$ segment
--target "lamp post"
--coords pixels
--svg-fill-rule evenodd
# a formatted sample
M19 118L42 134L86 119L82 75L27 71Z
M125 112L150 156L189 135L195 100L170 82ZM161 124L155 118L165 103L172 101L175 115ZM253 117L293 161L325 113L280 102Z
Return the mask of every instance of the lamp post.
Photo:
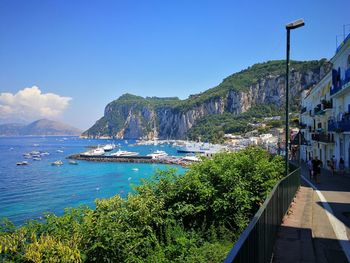
M286 114L285 133L285 174L287 177L288 173L289 160L288 153L289 130L289 65L290 45L290 31L297 28L304 26L305 24L303 19L299 19L297 20L292 22L286 25L287 35L287 39L286 60L286 101L285 110Z

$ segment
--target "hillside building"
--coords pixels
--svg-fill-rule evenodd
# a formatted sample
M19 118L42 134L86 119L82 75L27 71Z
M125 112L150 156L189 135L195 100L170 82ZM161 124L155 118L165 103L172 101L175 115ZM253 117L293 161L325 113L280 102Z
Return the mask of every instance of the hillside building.
M300 124L301 132L305 139L303 144L300 149L301 159L308 160L312 157L318 157L326 167L328 161L334 155L337 161L337 167L341 157L345 160L345 168L349 169L350 163L350 33L338 48L335 55L331 60L332 66L332 70L325 75L311 90L303 92L302 97L300 119Z

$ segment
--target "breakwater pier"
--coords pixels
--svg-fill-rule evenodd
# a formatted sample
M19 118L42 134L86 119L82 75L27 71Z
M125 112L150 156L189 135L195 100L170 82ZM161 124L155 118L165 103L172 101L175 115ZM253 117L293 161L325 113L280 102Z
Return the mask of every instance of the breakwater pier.
M157 158L153 158L150 156L110 156L106 155L94 156L89 156L85 155L78 153L80 154L74 154L67 157L67 159L71 159L88 161L99 162L109 162L132 163L146 163L163 164L180 165L185 167L192 163L192 162L187 160L182 157L174 156L166 156Z

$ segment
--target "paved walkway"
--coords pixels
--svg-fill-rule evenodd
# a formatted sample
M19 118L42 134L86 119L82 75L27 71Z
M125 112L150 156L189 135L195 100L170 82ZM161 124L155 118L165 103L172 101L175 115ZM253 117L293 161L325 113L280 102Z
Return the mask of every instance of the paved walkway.
M274 250L274 262L319 262L323 263L334 262L350 262L350 177L338 175L331 176L329 172L325 170L321 173L320 184L317 184L309 178L307 167L303 166L302 171L305 180L302 180L302 185L288 213L285 217L279 230L277 239Z

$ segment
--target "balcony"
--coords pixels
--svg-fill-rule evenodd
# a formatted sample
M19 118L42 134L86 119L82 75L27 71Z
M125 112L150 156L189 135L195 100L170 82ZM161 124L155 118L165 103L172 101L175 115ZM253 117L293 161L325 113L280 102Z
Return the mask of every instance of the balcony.
M329 120L328 123L328 131L331 132L339 132L337 133L344 132L349 132L350 130L350 116L349 114L345 114L347 115L344 115L341 121Z
M314 114L316 115L320 115L325 112L322 110L322 108L321 104L318 104L314 109Z
M350 82L350 68L349 68L345 70L345 77L344 79L340 79L340 71L338 71L334 69L332 71L332 86L330 92L331 97L332 95L336 94L343 89L345 89L349 87L350 85L346 85Z
M316 134L312 134L312 140L315 141L326 143L334 143L334 138L331 134L321 133L314 133Z
M331 96L337 93L341 90L341 85L337 86L332 86L330 90L330 94Z
M322 104L321 102L323 110L330 109L334 108L333 107L332 102L332 100L327 100L329 101L325 100L322 100Z
M312 144L309 140L305 140L301 142L301 145L308 146L312 146Z

